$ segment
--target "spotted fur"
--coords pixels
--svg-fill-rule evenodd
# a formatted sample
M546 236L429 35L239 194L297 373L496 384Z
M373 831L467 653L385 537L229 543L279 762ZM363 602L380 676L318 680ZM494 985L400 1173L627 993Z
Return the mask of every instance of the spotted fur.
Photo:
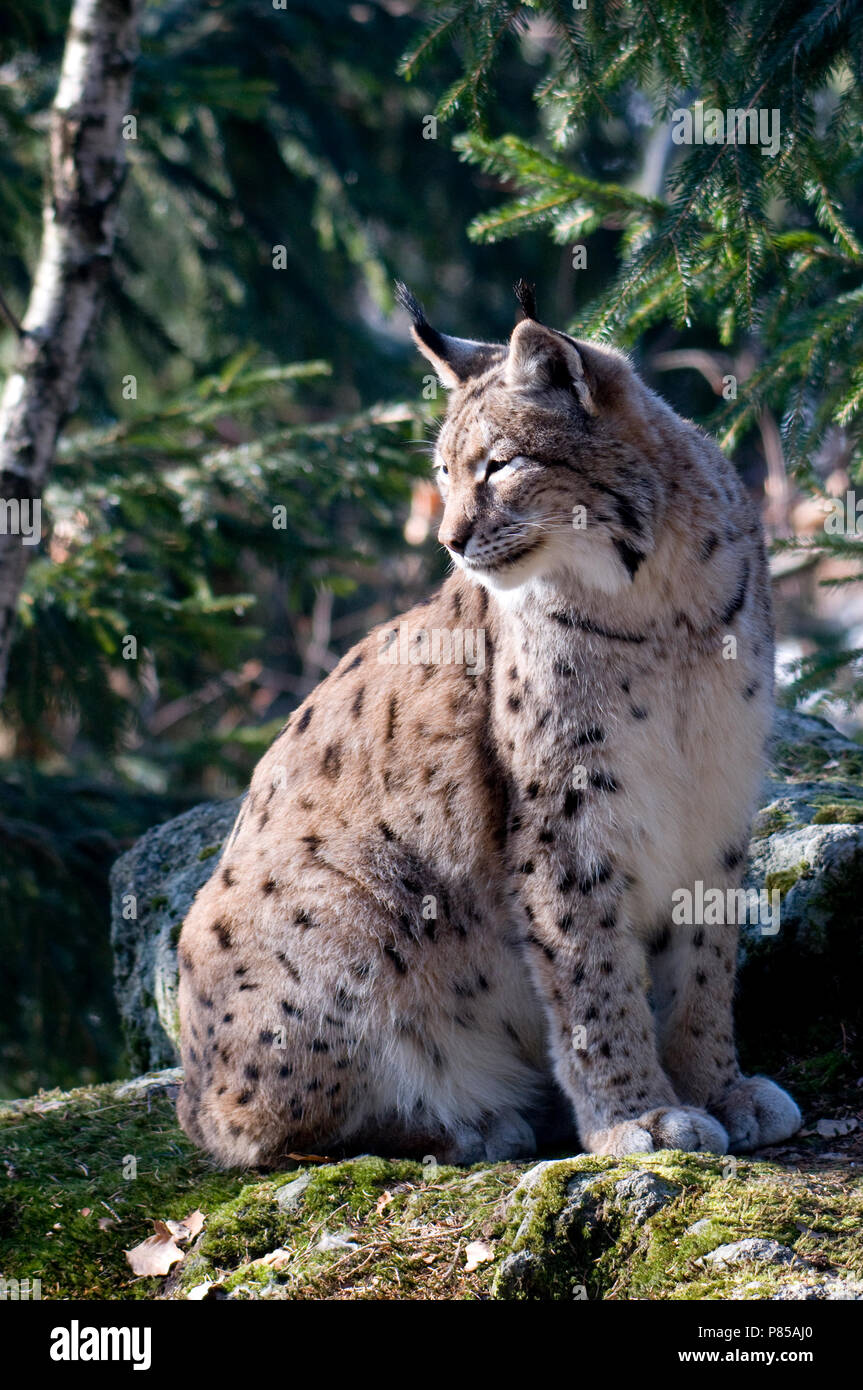
M279 1165L292 1152L347 1152L370 1148L463 1161L527 1154L551 1134L603 1154L658 1148L749 1148L785 1137L800 1124L795 1103L769 1080L741 1077L733 1044L732 1005L737 928L671 924L672 893L700 881L714 888L739 884L771 715L772 637L767 568L758 516L735 472L711 441L646 388L623 355L549 330L535 320L531 295L508 346L451 339L435 331L406 291L417 343L452 392L436 450L445 508L440 534L456 565L440 592L404 618L413 642L432 629L483 631L484 665L384 661L388 628L371 632L299 708L259 764L217 871L189 910L180 941L180 1005L185 1082L178 1110L186 1132L224 1164Z

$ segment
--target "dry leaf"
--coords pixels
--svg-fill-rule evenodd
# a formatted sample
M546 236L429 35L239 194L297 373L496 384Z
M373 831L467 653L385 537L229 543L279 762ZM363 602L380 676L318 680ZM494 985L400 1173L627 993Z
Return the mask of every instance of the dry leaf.
M263 1257L254 1263L262 1264L277 1270L281 1269L287 1265L292 1259L292 1252L283 1248L278 1248Z
M306 1154L290 1152L285 1155L288 1159L304 1163L327 1164L331 1162L330 1158L314 1154Z
M182 1242L193 1238L201 1231L206 1219L201 1210L197 1209L181 1221L166 1220L165 1224L177 1242Z
M386 1189L376 1203L375 1212L376 1215L380 1215L392 1201L392 1193Z
M206 1217L198 1208L181 1221L167 1220L153 1220L155 1234L125 1254L135 1274L140 1275L163 1275L168 1273L173 1265L184 1258L185 1252L179 1248L177 1242L186 1242L198 1234L204 1225ZM103 1218L99 1224L103 1229L112 1224Z
M142 1242L131 1250L125 1252L127 1260L135 1274L139 1276L158 1276L168 1274L172 1266L184 1258L184 1252L176 1245L172 1232L164 1222L157 1220L153 1222L155 1234Z
M465 1272L474 1272L480 1264L490 1261L493 1257L492 1247L485 1241L479 1240L468 1243L465 1250L466 1261Z

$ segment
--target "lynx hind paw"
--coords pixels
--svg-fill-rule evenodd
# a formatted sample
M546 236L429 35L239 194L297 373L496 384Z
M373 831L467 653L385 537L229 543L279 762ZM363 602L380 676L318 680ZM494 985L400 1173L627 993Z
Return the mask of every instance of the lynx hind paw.
M731 1151L744 1152L779 1142L791 1136L800 1128L802 1117L798 1106L783 1089L767 1078L756 1076L742 1079L727 1092L715 1107L715 1112L728 1131Z
M529 1158L535 1155L537 1148L536 1136L532 1127L520 1113L514 1110L507 1110L494 1117L485 1130L485 1160L491 1162L498 1162L513 1159Z
M506 1110L494 1116L481 1127L466 1124L455 1129L450 1135L441 1160L446 1163L467 1166L480 1162L497 1162L533 1157L537 1147L534 1130L523 1116L514 1110Z
M592 1152L617 1157L632 1153L643 1153L663 1149L725 1153L729 1143L728 1135L720 1123L705 1112L689 1107L658 1108L634 1120L623 1122L594 1136L590 1147Z

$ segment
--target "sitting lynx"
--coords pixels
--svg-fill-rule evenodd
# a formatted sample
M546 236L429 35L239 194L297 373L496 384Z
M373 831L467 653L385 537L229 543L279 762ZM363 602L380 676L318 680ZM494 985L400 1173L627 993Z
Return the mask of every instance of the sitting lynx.
M531 291L518 286L525 315L504 347L442 336L403 287L416 342L452 394L435 453L445 509L439 535L455 566L440 592L388 629L371 632L296 711L259 765L216 872L190 908L179 946L184 1085L178 1111L187 1134L224 1164L278 1165L287 1153L377 1150L466 1163L527 1155L550 1138L612 1156L656 1149L744 1150L784 1139L800 1126L798 1106L770 1080L740 1075L731 1026L737 927L673 924L672 894L698 884L723 889L740 883L771 714L772 642L767 570L758 516L734 471L711 441L652 394L619 353L547 328L536 320Z

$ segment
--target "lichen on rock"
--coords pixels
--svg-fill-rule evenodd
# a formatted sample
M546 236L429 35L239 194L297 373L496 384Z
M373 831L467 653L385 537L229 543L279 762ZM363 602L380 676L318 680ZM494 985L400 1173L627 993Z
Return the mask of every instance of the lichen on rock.
M117 860L111 872L111 936L115 965L115 989L131 1069L136 1071L170 1066L178 1060L179 1021L177 1011L177 945L182 922L196 893L211 876L221 847L235 820L240 800L221 803L205 803L148 832Z

